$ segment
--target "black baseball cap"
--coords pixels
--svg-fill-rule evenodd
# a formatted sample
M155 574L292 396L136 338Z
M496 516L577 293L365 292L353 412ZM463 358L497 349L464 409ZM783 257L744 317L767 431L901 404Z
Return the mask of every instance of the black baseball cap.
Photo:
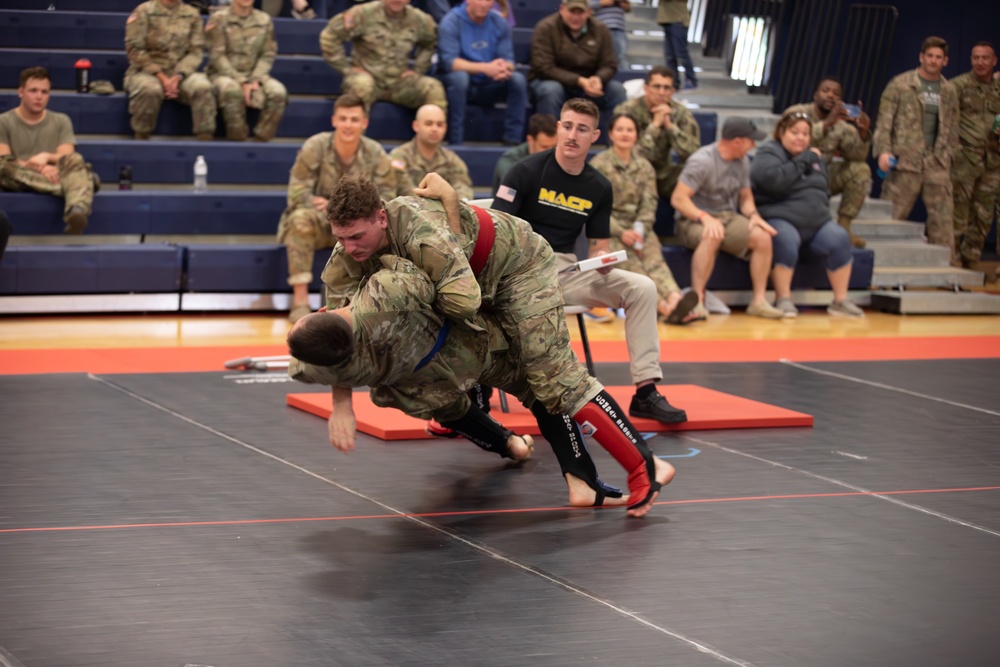
M748 138L757 141L761 141L768 135L757 127L754 122L744 117L737 116L733 116L726 119L722 129L722 139Z

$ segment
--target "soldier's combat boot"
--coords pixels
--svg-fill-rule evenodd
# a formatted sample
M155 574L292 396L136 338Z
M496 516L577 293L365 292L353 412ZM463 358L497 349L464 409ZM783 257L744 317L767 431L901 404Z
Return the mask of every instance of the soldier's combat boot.
M64 221L66 225L64 229L64 233L71 234L82 234L88 224L88 218L85 209L82 205L73 205L64 216Z

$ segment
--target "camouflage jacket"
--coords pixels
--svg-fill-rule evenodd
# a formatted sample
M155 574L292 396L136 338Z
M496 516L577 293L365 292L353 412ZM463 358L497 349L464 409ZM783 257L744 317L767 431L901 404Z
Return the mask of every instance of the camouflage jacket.
M372 266L377 270L358 292L350 305L355 344L353 358L335 366L319 367L293 360L289 367L289 375L299 381L349 388L368 386L372 400L376 405L397 408L414 417L429 419L432 411L457 404L457 417L468 409L467 391L478 381L490 356L490 347L506 348L500 329L476 315L477 328L450 327L440 349L418 370L417 366L431 353L446 319L429 305L435 300L435 287L430 278L409 261L390 255L382 255ZM487 328L495 334L492 338L485 332Z
M903 171L923 172L923 155L932 154L943 168L948 169L959 148L958 134L959 118L959 107L957 91L954 85L941 76L939 118L937 138L932 151L925 147L923 127L924 109L919 79L916 69L899 75L890 81L881 98L873 141L873 156L877 157L887 151L898 158L896 169Z
M847 161L865 161L870 147L870 141L863 141L857 127L853 124L843 120L838 120L824 134L824 121L819 118L812 103L804 103L798 105L794 105L785 110L782 115L799 112L808 114L813 118L812 129L812 145L820 149L827 164L831 163L834 157L840 157Z
M320 34L320 44L324 60L333 68L346 74L350 67L360 67L370 73L377 81L390 82L397 80L402 72L409 68L421 75L429 70L437 43L437 28L431 16L407 4L402 19L391 19L385 14L383 0L372 0L363 4L357 5L333 17ZM347 41L353 42L352 53L349 61L344 46ZM417 46L412 69L409 65L409 55Z
M498 290L503 279L513 274L531 271L540 256L551 257L551 250L542 238L533 232L527 222L492 209L487 211L495 225L495 239L488 260L477 278L468 264L479 233L479 222L474 209L468 204L460 203L462 234L454 234L448 225L447 215L440 201L407 195L386 203L389 245L382 253L409 259L430 277L437 290L435 309L456 322L472 322L480 308L492 306L498 300L517 299L520 312L530 314L537 303L539 312L552 306L543 299L549 289L558 290L558 285L533 284L528 293L511 295ZM326 290L326 303L331 310L349 304L367 279L379 268L378 255L360 264L347 255L339 243L334 249L322 275Z
M612 149L608 149L600 153L591 160L591 165L611 181L614 193L614 200L611 218L611 235L621 238L622 232L633 229L633 222L640 221L645 225L647 232L653 229L658 201L655 174L649 161L639 155L637 148L633 148L630 162L625 166Z
M277 53L277 44L272 18L262 11L254 10L245 18L238 16L231 7L212 15L205 27L206 40L209 50L208 75L211 79L219 75L231 77L240 84L257 81L262 82L268 78Z
M959 137L961 149L974 163L985 159L985 167L991 170L1000 168L1000 142L993 128L995 120L1000 114L1000 80L994 78L987 84L978 82L972 72L968 72L951 80L958 91L961 119L959 125Z
M668 130L661 127L652 125L652 115L645 101L645 96L616 105L614 114L625 113L637 120L640 137L637 146L640 152L653 166L656 171L657 179L665 178L673 166L671 151L676 153L682 164L690 155L701 147L700 129L691 111L681 103L670 100L672 128Z
M182 2L173 8L167 8L158 0L149 0L136 7L126 20L125 37L125 46L130 65L125 78L138 72L154 75L161 72L168 77L177 74L188 76L200 67L204 55L205 39L200 14L194 7Z
M289 210L299 208L312 208L312 196L328 197L337 181L345 175L364 176L373 180L382 198L391 198L410 192L413 187L405 173L392 169L388 155L376 141L362 136L357 155L351 165L344 165L337 154L333 142L335 132L322 132L307 139L298 153L290 173L287 204Z
M456 191L460 199L473 199L472 183L465 162L454 152L441 146L437 147L431 159L423 158L417 147L416 138L393 149L389 154L393 168L397 170L406 172L414 185L418 185L425 175L430 172L436 172L444 178Z

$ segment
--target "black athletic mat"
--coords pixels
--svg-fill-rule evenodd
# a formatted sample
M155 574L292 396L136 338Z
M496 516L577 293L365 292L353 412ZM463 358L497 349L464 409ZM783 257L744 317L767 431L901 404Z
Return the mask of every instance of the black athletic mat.
M272 374L219 373L92 377L77 375L0 377L0 665L59 666L519 665L995 666L1000 649L995 616L1000 604L1000 488L997 389L1000 361L665 365L666 383L694 383L813 414L816 428L702 432L656 437L649 444L679 470L646 519L628 520L620 509L569 509L555 459L542 442L533 461L515 467L462 441L381 442L361 434L356 451L344 456L328 445L324 421L284 406L284 394L309 389ZM606 480L624 484L619 467L595 445L591 449ZM610 385L629 382L625 365L602 365L597 374ZM683 408L683 396L667 395Z

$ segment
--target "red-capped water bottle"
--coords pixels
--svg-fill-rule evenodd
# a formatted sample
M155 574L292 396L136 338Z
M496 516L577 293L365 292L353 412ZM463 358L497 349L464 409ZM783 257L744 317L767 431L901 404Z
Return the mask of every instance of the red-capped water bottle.
M77 93L89 93L91 63L87 58L82 58L75 62Z

